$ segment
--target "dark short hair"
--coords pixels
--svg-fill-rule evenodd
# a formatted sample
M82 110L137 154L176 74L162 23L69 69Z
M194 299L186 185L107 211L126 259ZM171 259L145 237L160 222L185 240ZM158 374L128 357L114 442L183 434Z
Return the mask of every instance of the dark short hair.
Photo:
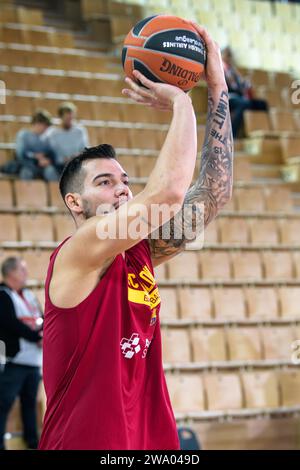
M73 157L65 166L62 172L59 183L59 187L61 195L64 200L66 194L70 192L77 192L81 193L82 192L85 173L83 166L83 163L88 160L104 158L109 159L116 159L116 153L114 149L111 145L107 144L101 144L101 145L89 148L85 148L83 152Z
M76 105L71 102L63 102L58 108L58 115L61 119L65 113L77 112L77 108Z
M41 123L46 125L49 126L52 124L51 115L47 110L41 109L40 110L36 110L32 117L32 121L31 119L32 124Z
M17 268L18 264L21 260L21 258L17 257L8 257L8 258L4 260L1 266L1 273L3 278L5 278L13 271Z

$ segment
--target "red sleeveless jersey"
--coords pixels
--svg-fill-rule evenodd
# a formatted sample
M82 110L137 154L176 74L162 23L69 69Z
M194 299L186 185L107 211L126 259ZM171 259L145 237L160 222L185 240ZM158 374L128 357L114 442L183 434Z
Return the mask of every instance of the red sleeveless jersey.
M74 308L58 308L51 303L49 296L49 286L56 254L67 239L51 254L45 286L45 303L43 375L47 401L47 407L39 449L145 450L180 449L179 440L162 365L161 337L159 320L160 298L153 271L148 240L143 240L125 252L125 260L121 254L117 255L101 280L87 298ZM72 284L67 287L72 290Z

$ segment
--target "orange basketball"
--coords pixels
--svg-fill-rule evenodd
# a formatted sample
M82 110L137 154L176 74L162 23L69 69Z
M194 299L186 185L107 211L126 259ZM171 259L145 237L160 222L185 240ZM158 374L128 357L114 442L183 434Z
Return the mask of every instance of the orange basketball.
M194 87L200 79L206 62L206 48L203 40L193 26L185 20L175 16L167 15L157 15L145 19L136 24L129 33L125 39L122 54L122 62L126 75L133 78L132 71L135 69L139 71L152 81L166 83L177 86L187 92Z

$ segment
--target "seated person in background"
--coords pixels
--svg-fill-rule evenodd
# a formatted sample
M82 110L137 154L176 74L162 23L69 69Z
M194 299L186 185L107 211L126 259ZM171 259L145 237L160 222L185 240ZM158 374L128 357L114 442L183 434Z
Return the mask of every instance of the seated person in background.
M29 180L37 178L42 178L47 181L54 181L58 180L58 173L53 162L53 153L47 139L47 131L51 125L51 116L46 110L37 110L32 117L32 125L31 130L27 129L23 129L18 132L16 140L16 153L17 159L20 165L19 177L24 180Z
M85 147L89 146L87 130L82 126L75 123L77 107L72 103L64 101L58 109L58 115L61 120L61 128L53 128L49 133L49 139L50 145L55 155L57 168L61 172L65 164L69 161L71 157L83 151Z
M231 113L233 137L237 139L239 131L243 124L243 114L245 110L259 110L268 111L268 105L265 100L257 99L254 98L253 91L251 84L248 80L243 78L235 67L233 55L230 48L227 47L222 50L222 56L226 82L228 87L230 109Z

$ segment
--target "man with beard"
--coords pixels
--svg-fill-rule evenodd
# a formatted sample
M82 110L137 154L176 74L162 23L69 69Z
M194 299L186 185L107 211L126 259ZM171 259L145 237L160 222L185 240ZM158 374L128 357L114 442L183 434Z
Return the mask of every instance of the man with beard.
M133 72L140 85L127 78L128 87L123 93L138 102L153 107L172 111L172 119L166 139L145 188L133 198L129 186L128 175L118 162L113 147L106 144L88 149L70 161L65 167L60 180L61 194L75 221L76 233L65 240L51 255L45 287L46 291L44 334L44 380L47 397L47 408L39 449L90 449L121 450L179 449L179 441L162 365L161 338L159 317L160 299L153 268L184 250L187 239L184 229L180 238L174 236L181 228L193 228L196 236L199 229L196 222L203 206L204 226L208 224L231 198L232 182L232 139L227 90L219 48L203 28L197 27L207 45L208 59L205 75L209 92L209 106L206 135L202 153L201 171L195 184L190 188L196 161L197 147L196 121L190 97L178 88L165 84L151 82L138 72ZM163 206L168 209L157 212Z

